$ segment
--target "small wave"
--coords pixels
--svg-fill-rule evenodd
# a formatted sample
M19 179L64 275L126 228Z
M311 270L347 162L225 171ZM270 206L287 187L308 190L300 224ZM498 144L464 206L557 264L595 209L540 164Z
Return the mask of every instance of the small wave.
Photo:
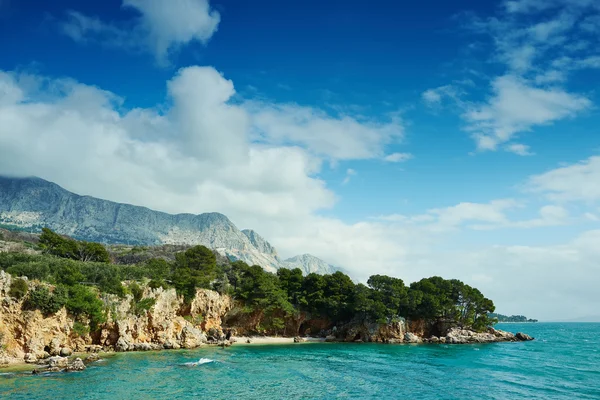
M205 364L212 363L216 362L216 361L211 359L205 358L200 358L198 361L194 362L188 362L183 364L184 366L191 367L197 366Z

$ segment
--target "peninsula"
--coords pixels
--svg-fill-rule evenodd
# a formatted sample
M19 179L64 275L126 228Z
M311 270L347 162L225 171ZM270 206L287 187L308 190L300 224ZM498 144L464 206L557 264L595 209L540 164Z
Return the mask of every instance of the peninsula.
M300 269L281 269L271 273L256 265L251 266L242 261L233 261L204 246L177 246L167 245L151 247L107 246L99 243L78 241L44 228L41 235L1 230L0 242L0 365L20 363L42 364L51 370L80 369L82 360L70 364L66 358L77 351L87 353L192 348L207 344L227 346L237 342L269 342L268 336L287 337L276 342L302 342L308 339L323 341L402 343L447 343L451 344L527 340L532 338L520 333L516 335L492 329L494 304L478 290L457 280L447 280L440 277L426 278L406 286L401 279L382 275L371 276L366 285L354 283L345 273L303 275Z

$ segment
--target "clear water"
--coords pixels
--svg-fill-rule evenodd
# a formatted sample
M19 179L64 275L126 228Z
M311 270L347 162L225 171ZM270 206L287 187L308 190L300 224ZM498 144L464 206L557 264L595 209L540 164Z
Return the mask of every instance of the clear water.
M322 399L341 398L364 399L600 399L600 324L539 324L508 324L500 327L510 331L522 331L537 337L534 342L478 345L454 345L311 344L250 346L235 346L227 349L205 348L189 351L171 351L121 354L89 367L85 372L49 374L44 376L0 374L0 399L173 399L203 398L284 399Z

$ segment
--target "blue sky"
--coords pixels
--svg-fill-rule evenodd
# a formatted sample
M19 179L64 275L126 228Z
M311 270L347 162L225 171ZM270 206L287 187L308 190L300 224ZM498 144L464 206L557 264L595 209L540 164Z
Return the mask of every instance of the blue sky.
M377 271L413 280L432 274L460 278L478 287L495 300L500 312L526 313L550 320L569 312L578 317L597 314L596 285L600 277L595 243L600 239L600 144L598 107L600 8L593 0L420 1L407 4L385 1L257 1L155 0L65 1L0 0L0 174L39 175L72 191L172 212L224 212L241 228L252 227L269 239L285 257L307 251L347 269L358 281Z

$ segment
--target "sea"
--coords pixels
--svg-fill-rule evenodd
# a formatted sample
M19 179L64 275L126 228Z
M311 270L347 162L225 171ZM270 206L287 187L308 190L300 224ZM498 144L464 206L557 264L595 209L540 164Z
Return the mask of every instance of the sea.
M57 373L37 375L0 372L0 398L7 399L322 399L600 399L600 323L528 323L524 324L499 324L498 328L514 332L521 331L535 337L533 342L503 343L468 345L336 343L311 343L287 345L236 345L229 348L205 348L156 352L118 354L91 365L84 372Z

